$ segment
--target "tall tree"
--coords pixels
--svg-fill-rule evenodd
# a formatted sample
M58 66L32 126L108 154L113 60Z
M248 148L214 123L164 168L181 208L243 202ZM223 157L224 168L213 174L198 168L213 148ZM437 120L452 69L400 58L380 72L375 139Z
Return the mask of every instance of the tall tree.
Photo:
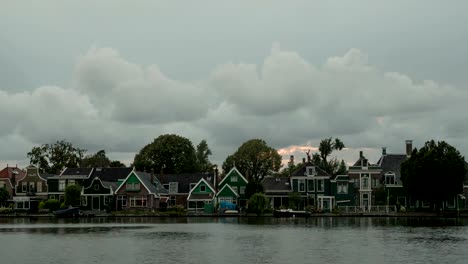
M401 179L404 187L407 191L409 196L415 199L431 202L436 208L440 208L443 201L449 200L453 200L456 195L462 193L463 189L463 184L467 170L465 160L458 150L444 141L436 142L433 140L427 142L419 151L416 149L412 152L410 158L401 164Z
M206 141L207 140L203 140L197 145L196 150L196 154L198 170L201 172L208 172L212 170L213 166L213 165L209 160L209 156L213 154L212 153Z
M337 150L337 151L341 150L346 147L341 140L337 138L333 139L332 137L321 140L319 147L319 153L313 154L312 159L315 164L324 170L328 173L332 175L336 175L340 173L344 173L346 166L344 166L344 171L343 170L344 161L339 162L337 158L333 158L329 161L328 158L332 153L333 151Z
M88 155L82 159L81 163L81 167L109 167L111 162L109 158L106 155L106 154L105 150L101 150L96 153L91 155Z
M249 178L249 181L259 181L271 171L277 172L281 166L281 157L275 149L267 145L265 141L261 139L252 139L245 142L239 147L235 153L227 157L222 166L223 171L226 173L235 166L241 173Z
M54 174L58 173L65 167L77 167L80 163L86 150L75 147L69 142L65 140L60 140L53 144L44 144L38 147L33 147L31 151L27 153L28 158L30 159L30 163L39 167L41 171Z
M195 153L195 149L191 141L184 137L172 134L166 134L158 137L151 143L143 147L137 155L135 156L133 164L138 170L149 170L153 169L156 173L162 171L169 174L178 173L194 173L197 169L197 161Z
M109 167L114 168L122 168L127 166L123 163L117 160L113 160L115 161L111 161L109 165Z

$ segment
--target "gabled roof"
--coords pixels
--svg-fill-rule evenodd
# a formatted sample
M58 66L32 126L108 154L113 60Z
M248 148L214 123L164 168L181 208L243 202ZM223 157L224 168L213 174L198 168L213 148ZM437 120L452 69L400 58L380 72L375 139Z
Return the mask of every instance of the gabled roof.
M213 186L214 178L214 173L196 173L194 174L168 174L156 175L156 176L161 183L162 184L168 184L171 182L177 182L178 184L178 193L187 193L187 195L190 191L190 184L193 183L197 183L203 178Z
M58 178L80 178L85 179L90 177L92 173L94 168L65 168L58 176Z
M13 175L16 175L16 180L21 179L25 176L26 172L16 167L6 167L0 171L0 178L3 178L12 179Z
M219 186L223 184L222 183L231 175L229 174L236 172L247 184L248 182L248 181L236 167L233 167L219 183L218 187Z
M203 178L199 180L192 190L190 190L187 200L208 199L213 199L216 192L213 186L207 181ZM193 192L201 183L205 183L211 190L212 191L212 195L211 197L209 193L193 193ZM210 198L205 198L208 197ZM197 197L199 198L196 198Z
M133 170L123 181L121 185L115 190L116 194L125 184L130 176L133 174L137 177L142 185L146 188L148 192L158 197L162 194L167 194L168 192L167 191L162 185L156 177L152 177L153 176L149 173L143 172ZM153 178L154 183L153 181L152 183L152 178Z
M330 177L331 175L324 171L324 170L317 166L315 166L315 164L310 161L307 161L294 171L291 175L292 176L305 176L306 171L307 167L313 166L315 167L316 175L317 176L325 176Z
M290 192L292 191L290 183L288 177L276 177L268 176L263 179L261 183L265 192Z
M110 190L109 191L109 194L113 194L112 190L113 190L112 186L107 186L103 183L99 177L94 177L94 178L87 187L85 187L83 186L81 191L81 195L84 195L84 190L87 189L91 188L94 185L95 181L99 181L101 185L102 186L106 189Z
M233 189L232 188L229 184L225 184L221 189L216 195L217 196L222 193L223 190L227 188L230 189L231 192L237 197L239 197L239 194Z
M395 177L398 184L401 184L401 173L400 168L402 163L408 159L406 158L408 158L406 154L388 154L383 156L379 159L378 163L382 169L382 175L386 175L384 173L391 172L395 173Z
M123 167L119 167L117 168L94 168L93 172L91 176L92 178L97 177L103 182L118 182L118 180L122 180L126 178L130 173L133 169L134 168Z

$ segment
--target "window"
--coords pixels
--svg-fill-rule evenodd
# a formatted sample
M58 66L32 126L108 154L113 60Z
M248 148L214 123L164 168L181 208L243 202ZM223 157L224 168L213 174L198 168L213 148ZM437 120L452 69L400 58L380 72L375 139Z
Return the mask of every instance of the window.
M22 182L22 192L27 192L27 183L26 182Z
M68 185L67 186L75 185L76 184L75 180L68 180Z
M238 176L236 175L232 175L231 178L231 182L237 182L238 180Z
M64 191L65 189L65 180L59 180L59 185L58 190L60 191Z
M120 195L117 198L118 205L119 203L122 207L126 207L127 203L126 196L122 195Z
M315 191L314 180L308 180L308 190L309 192L313 192Z
M87 196L82 196L81 199L81 205L83 206L87 206Z
M245 190L246 186L240 186L240 194L243 195L245 194Z
M110 201L111 197L109 196L105 196L104 199L104 205L108 205Z
M365 175L362 179L362 187L363 189L367 189L369 186L369 178L366 176Z
M170 206L175 206L176 204L176 196L170 196L169 203Z
M201 192L205 192L206 191L206 187L204 184L200 186L200 190Z
M300 179L299 181L298 179L299 187L299 192L305 192L305 181L304 179Z
M347 194L348 192L348 184L344 182L338 182L337 187L337 193L340 194Z
M0 188L5 188L5 183L2 181L0 181Z
M49 199L56 199L56 196L54 195L49 195Z
M307 175L315 175L315 167L307 167Z
M380 184L379 179L375 178L373 178L372 181L372 188L376 188L380 186Z
M169 193L178 193L178 182L170 182L169 185Z
M146 207L147 203L147 198L145 197L133 196L131 197L130 198L130 207Z
M385 184L388 185L392 185L396 184L395 178L395 174L393 173L386 173L385 176Z
M138 182L136 183L127 183L126 186L126 190L129 191L139 191L140 189L140 183Z
M29 192L35 192L35 182L29 182Z
M37 192L42 192L42 183L41 182L37 182Z
M94 186L94 190L99 190L100 189L99 184L95 184Z
M196 183L190 183L190 190L191 190L195 187Z
M323 192L324 190L324 181L323 179L321 180L317 180L317 191L319 192Z

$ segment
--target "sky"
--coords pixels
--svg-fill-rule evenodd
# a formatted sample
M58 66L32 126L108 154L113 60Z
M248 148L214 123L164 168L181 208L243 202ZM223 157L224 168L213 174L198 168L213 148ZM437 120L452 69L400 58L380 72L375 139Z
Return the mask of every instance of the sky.
M339 137L348 147L335 155L350 164L357 160L360 151L373 162L377 162L383 146L390 153L405 153L405 140L412 139L414 147L421 147L427 139L444 140L459 149L462 155L468 155L468 123L466 118L468 95L468 26L468 2L464 1L368 1L268 1L264 0L236 1L16 1L0 0L0 166L16 164L23 167L29 163L26 154L32 147L64 139L91 153L104 149L110 158L130 164L138 151L161 134L177 134L188 138L196 145L205 138L213 153L211 160L219 165L245 141L258 137L280 151L286 161L293 154L298 161L304 157L307 150L316 151L320 140L329 137Z

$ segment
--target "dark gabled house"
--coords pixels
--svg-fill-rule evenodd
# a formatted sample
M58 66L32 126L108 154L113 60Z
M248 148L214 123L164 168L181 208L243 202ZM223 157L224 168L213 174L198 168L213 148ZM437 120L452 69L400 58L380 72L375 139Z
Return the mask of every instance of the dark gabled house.
M271 176L267 176L263 178L261 183L265 194L269 199L272 208L276 209L283 208L289 208L289 197L292 192L290 181L289 177Z
M15 195L13 198L15 205L15 209L22 210L26 210L34 212L38 211L38 206L40 202L47 199L48 189L47 178L53 175L51 175L39 172L39 168L32 165L26 167L26 172L23 177L17 180L15 186Z
M167 203L169 207L178 206L187 207L187 199L190 192L201 179L204 179L214 185L216 181L215 180L215 173L195 173L193 174L162 174L156 175L157 178L167 191L169 196Z
M94 168L93 172L89 179L84 181L81 191L81 204L80 208L83 210L102 211L108 211L115 208L114 192L125 178L130 174L133 169L131 168Z
M53 175L48 177L47 182L49 187L48 190L48 195L49 199L56 199L63 203L64 197L66 187L73 185L78 185L80 188L85 185L89 184L90 179L92 174L93 174L94 168L66 168L58 175Z
M401 167L402 163L406 161L410 157L412 150L412 140L405 140L406 150L406 154L388 154L386 148L382 148L382 155L377 163L381 170L381 174L382 182L385 188L385 193L387 197L387 204L392 205L400 204L406 207L410 203L407 200L406 195L403 189L403 184L401 180Z
M361 207L362 210L367 211L371 210L372 206L376 205L376 193L382 186L382 181L381 170L380 166L375 164L371 164L368 160L363 154L363 151L360 151L358 160L354 164L348 168L348 175L350 180L354 182L353 190L355 195L354 197L355 205Z
M308 155L307 162L303 158L303 164L292 173L290 177L291 192L298 193L301 198L298 208L303 210L306 206L310 206L320 210L330 211L336 206L335 197L331 195L331 183L330 181L332 176L322 169L314 164Z

